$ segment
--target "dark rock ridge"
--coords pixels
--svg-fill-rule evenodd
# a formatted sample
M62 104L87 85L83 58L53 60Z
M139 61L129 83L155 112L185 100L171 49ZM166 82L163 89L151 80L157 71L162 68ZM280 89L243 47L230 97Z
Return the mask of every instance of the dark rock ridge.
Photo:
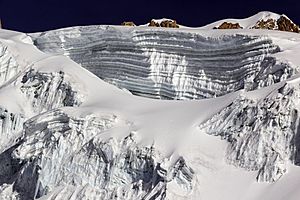
M277 21L278 26L278 30L285 31L294 32L299 33L300 31L299 26L294 23L286 17L285 16L281 16Z
M282 15L278 20L272 19L262 20L258 21L256 25L251 28L256 29L262 29L277 30L291 32L299 33L300 31L299 26L294 23L289 19L286 16Z
M121 24L123 26L136 26L134 22L130 21L126 21Z
M157 22L153 20L151 20L148 26L156 27L160 27L173 28L179 28L179 26L176 21L177 20L164 20L160 23Z
M259 20L254 27L251 28L255 29L265 29L274 30L276 26L276 20L272 19L269 19L265 20Z
M218 27L214 27L214 29L242 29L244 28L240 26L239 23L232 23L228 22L224 22Z

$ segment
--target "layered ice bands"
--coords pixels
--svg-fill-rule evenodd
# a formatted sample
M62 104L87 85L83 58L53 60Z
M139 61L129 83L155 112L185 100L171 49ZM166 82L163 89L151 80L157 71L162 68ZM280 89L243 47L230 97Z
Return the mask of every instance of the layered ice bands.
M273 44L271 39L265 36L225 35L213 38L199 32L195 33L191 32L167 30L152 28L122 28L110 26L89 26L85 27L68 28L31 35L36 46L44 52L66 55L102 79L121 88L125 88L134 94L146 97L162 99L199 99L219 96L242 89L251 90L267 86L285 79L293 75L293 70L286 64L279 62L271 55L280 51L279 47Z

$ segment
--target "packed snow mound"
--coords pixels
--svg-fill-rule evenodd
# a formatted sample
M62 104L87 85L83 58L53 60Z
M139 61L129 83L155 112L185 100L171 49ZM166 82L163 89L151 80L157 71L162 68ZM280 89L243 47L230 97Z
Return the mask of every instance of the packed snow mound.
M298 200L300 193L298 187L300 178L299 157L299 109L300 83L299 70L300 34L262 30L209 30L184 28L178 29L107 26L87 26L56 30L43 33L27 34L0 30L0 191L0 199L26 200L30 199L51 200L78 199L202 199L216 200L223 199L238 200L242 199L255 200ZM158 99L185 100L191 101L163 101Z

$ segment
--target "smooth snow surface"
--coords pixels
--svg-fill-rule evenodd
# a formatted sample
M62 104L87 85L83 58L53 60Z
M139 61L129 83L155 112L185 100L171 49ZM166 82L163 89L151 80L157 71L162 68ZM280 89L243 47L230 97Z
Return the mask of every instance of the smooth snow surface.
M151 28L147 27L87 26L69 28L33 34L25 34L0 29L0 199L29 199L54 200L77 199L147 199L262 200L299 200L300 169L299 104L300 93L299 60L300 34L263 30L214 30L182 28L178 29ZM264 17L278 17L274 13L263 12L242 21L244 26Z

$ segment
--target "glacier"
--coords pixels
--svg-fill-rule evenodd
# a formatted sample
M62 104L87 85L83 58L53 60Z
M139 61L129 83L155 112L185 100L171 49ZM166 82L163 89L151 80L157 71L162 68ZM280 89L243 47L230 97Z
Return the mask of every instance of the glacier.
M280 51L279 46L275 45L269 37L238 35L227 35L214 38L197 33L181 32L168 32L160 30L143 28L142 30L129 28L119 30L119 28L108 26L90 26L62 29L33 35L34 44L41 50L48 53L59 54L67 56L102 79L119 87L124 88L136 95L161 99L200 99L221 96L241 89L252 90L263 87L287 78L294 74L294 70L286 63L278 62L272 55Z
M146 26L128 27L105 25L96 25L65 28L41 33L22 33L0 29L0 199L26 200L30 199L49 200L72 199L223 199L271 199L298 199L300 194L297 188L300 179L299 156L299 108L300 84L299 69L300 63L299 56L300 34L269 30L210 30L206 27L198 28L181 27L177 29L151 28ZM262 13L240 22L252 24L266 16L277 17L277 14Z

